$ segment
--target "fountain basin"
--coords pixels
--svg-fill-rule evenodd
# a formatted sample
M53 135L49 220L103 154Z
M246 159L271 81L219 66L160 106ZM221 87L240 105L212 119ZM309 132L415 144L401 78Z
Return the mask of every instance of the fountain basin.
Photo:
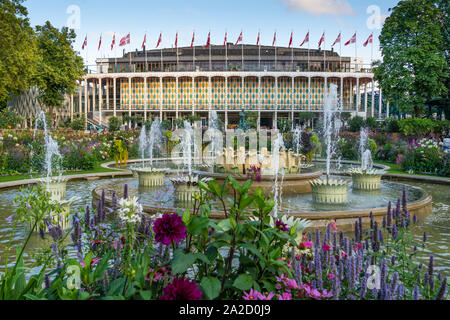
M322 171L315 171L317 172L293 174L286 174L283 179L280 173L277 181L283 181L282 188L280 183L280 188L283 194L306 194L311 193L312 190L309 182L322 176ZM238 181L241 185L249 179L247 175L243 174L210 173L208 172L197 171L194 173L202 177L214 178L221 186L225 181L228 175L230 176ZM268 194L273 192L274 186L274 175L261 175L260 181L253 181L250 190L251 193L259 187L261 187L264 193Z
M343 204L347 202L348 183L344 180L322 179L317 179L310 182L312 190L312 195L313 203L320 204Z
M60 177L54 178L56 177L54 177L47 180L46 178L39 179L39 182L43 189L50 193L51 199L55 201L60 201L66 198L67 179L62 178Z
M348 194L348 203L339 205L335 204L323 205L314 204L311 200L311 196L306 194L283 195L283 203L279 210L281 214L309 220L312 224L307 230L313 230L317 228L324 228L328 224L335 221L340 230L353 230L355 221L361 216L365 228L370 224L369 214L372 212L375 220L381 224L382 218L387 213L387 205L390 200L394 204L397 198L401 197L401 191L403 187L407 187L408 207L412 217L415 213L419 219L424 217L431 213L432 198L422 189L399 183L384 181L380 190L376 194L372 192L351 190L351 185ZM181 209L188 208L192 209L192 202L180 202L175 199L175 190L173 184L166 180L166 186L158 187L164 190L154 190L154 194L150 195L148 190L141 192L135 179L128 179L120 183L112 182L101 185L92 191L94 205L101 198L102 190L105 190L107 206L111 206L111 199L113 192L119 197L123 197L123 184L129 184L129 194L138 196L145 212L149 214L168 213L174 213ZM212 208L211 217L215 219L221 219L225 218L220 202L212 202ZM161 196L172 200L165 202L160 202ZM159 200L150 200L153 196Z

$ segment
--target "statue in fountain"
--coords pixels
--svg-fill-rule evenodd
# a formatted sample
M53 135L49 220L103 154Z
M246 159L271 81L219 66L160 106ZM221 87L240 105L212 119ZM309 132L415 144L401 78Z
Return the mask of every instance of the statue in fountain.
M247 113L243 108L239 113L239 129L242 129L244 132L248 130L248 125L246 120L247 118Z

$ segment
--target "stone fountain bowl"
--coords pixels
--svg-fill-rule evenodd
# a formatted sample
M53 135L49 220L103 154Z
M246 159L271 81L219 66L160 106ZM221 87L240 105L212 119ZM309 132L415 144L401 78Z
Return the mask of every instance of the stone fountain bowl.
M39 183L44 189L45 190L50 193L51 199L55 201L61 201L65 199L66 195L67 183L67 179L62 177L53 177L49 179L45 178L43 178L39 179Z
M160 186L164 184L164 173L169 169L164 169L149 167L145 167L147 168L134 168L133 167L132 172L136 174L139 182L139 186L146 187L151 187Z
M351 169L348 173L351 175L353 188L355 190L371 191L375 190L379 190L381 186L381 182L382 172L375 170L363 170L359 168L355 169Z
M312 198L314 203L319 204L343 204L347 203L348 184L345 180L321 179L317 179L310 182L312 190Z
M169 178L173 184L175 189L175 196L178 201L185 202L194 202L194 195L200 192L199 185L199 181L205 182L205 183L211 180L210 178L201 178L198 176L184 176L180 177Z

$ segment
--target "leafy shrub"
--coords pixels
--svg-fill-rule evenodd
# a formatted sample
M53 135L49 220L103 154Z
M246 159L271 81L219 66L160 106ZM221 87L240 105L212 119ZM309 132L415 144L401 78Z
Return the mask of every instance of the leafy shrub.
M15 129L17 125L21 123L24 119L18 115L15 111L10 109L11 108L5 108L0 114L0 129L6 129L10 128L11 129Z
M386 133L394 133L399 132L399 124L397 119L391 117L384 119L384 120L381 125L382 131Z
M363 118L359 116L356 116L348 120L348 130L352 132L358 132L362 129L361 128L365 126L365 123L364 118Z
M109 131L114 132L119 131L121 126L122 126L122 122L120 118L116 117L110 117L108 121L108 125Z
M81 116L77 118L76 118L71 122L70 126L73 130L78 131L84 131L86 128L86 121L85 116Z
M434 131L435 123L433 120L424 118L425 119L419 118L406 118L408 119L403 119L398 122L399 127L402 134L406 136L419 137L423 137L433 132Z
M376 130L378 127L378 123L375 117L367 117L365 121L365 127L372 131Z
M430 139L425 138L416 142L412 142L410 147L402 160L401 165L404 171L408 172L438 174L443 173L444 176L446 173L445 165L443 166L446 160L446 155L444 155L440 142Z

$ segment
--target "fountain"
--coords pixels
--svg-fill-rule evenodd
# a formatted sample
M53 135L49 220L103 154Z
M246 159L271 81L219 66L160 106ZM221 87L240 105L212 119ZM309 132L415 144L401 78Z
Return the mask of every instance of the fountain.
M359 190L368 191L379 190L381 186L381 182L382 172L377 170L373 170L373 164L371 151L368 147L368 136L369 136L367 128L362 128L360 135L360 143L359 150L361 157L361 168L353 168L349 170L349 174L352 176L353 190Z
M163 140L159 118L155 118L151 126L149 133L147 134L146 126L143 126L139 138L139 150L141 157L141 167L137 166L132 169L133 174L138 178L140 187L149 187L160 186L164 184L164 173L167 169L153 168L153 156L155 148L156 147L160 148L162 144ZM149 157L148 166L145 165L145 152L148 151Z
M36 138L36 133L38 129L38 124L41 123L43 127L44 135L44 140L45 160L44 167L47 177L38 179L39 182L44 189L50 194L51 200L60 204L63 210L62 213L54 216L52 215L54 222L60 222L62 228L65 229L69 227L69 218L70 208L73 203L80 199L76 197L66 200L67 179L62 176L61 166L62 156L59 150L58 144L48 132L45 114L42 110L35 122L34 136L32 137ZM53 170L54 165L59 175L55 176L54 177Z
M331 84L329 92L326 96L324 107L324 111L323 132L327 147L326 172L326 179L317 179L310 182L312 193L313 202L317 204L342 204L347 202L347 197L348 185L346 181L342 180L335 180L330 178L331 160L336 154L338 136L341 124L340 118L341 108L338 98L337 91L337 85Z
M183 155L183 166L188 168L187 176L182 176L171 178L169 179L173 184L175 188L175 196L178 201L185 202L190 202L194 200L193 195L199 192L199 181L207 182L212 179L206 178L201 178L197 175L193 175L192 169L193 157L193 145L194 147L194 154L197 154L197 147L195 143L193 143L194 137L194 131L191 125L188 121L184 121L184 133L183 137L181 141L181 147Z

